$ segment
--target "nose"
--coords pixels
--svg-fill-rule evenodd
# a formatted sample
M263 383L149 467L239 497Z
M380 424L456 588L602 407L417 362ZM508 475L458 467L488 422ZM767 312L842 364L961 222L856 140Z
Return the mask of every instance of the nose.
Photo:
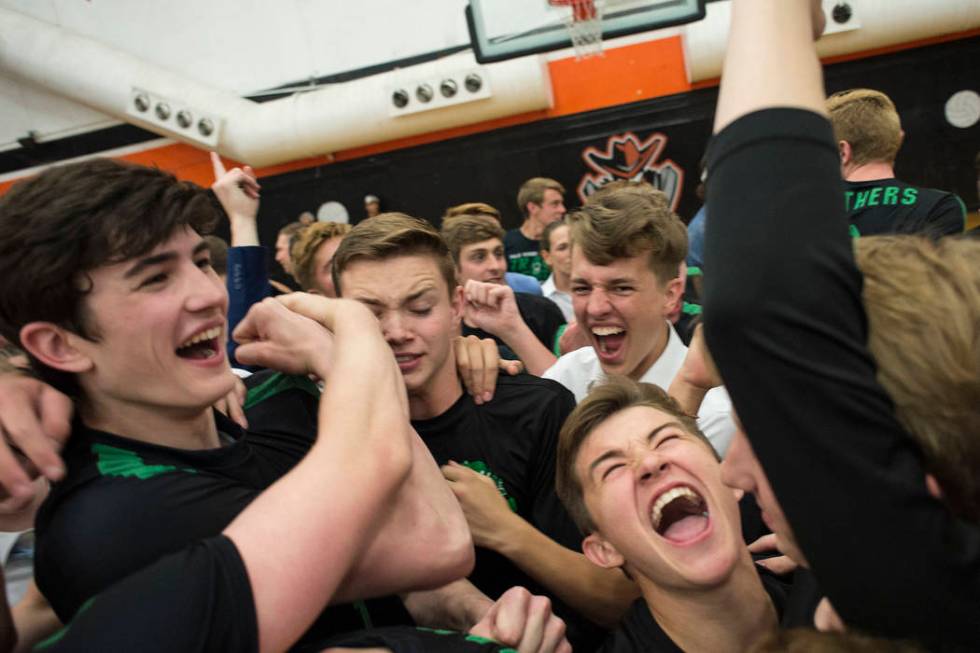
M228 296L225 284L210 268L204 270L192 264L194 272L187 276L186 291L186 306L189 311L196 312L216 308L220 309L223 315L227 313Z
M635 463L636 475L641 482L655 481L669 469L670 465L666 460L655 451L646 450L638 454L638 458Z
M383 335L388 344L393 346L397 344L401 344L411 339L411 335L410 331L400 315L396 313L391 313L385 315L380 318L380 323Z
M593 288L589 295L586 308L588 316L594 318L598 318L607 315L611 309L611 305L605 291L600 288Z

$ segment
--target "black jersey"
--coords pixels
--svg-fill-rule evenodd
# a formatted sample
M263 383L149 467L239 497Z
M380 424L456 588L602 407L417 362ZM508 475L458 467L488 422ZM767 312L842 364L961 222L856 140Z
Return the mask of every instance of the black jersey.
M709 150L711 227L706 236L706 266L715 273L705 277L705 336L753 447L821 587L845 623L877 635L923 640L932 648L958 645L975 648L980 632L980 527L956 519L926 491L920 452L895 417L893 404L876 379L876 367L867 348L867 320L861 299L862 278L854 260L843 204L838 154L829 121L811 112L790 109L770 109L742 117L716 136Z
M540 282L546 281L551 272L540 253L539 241L528 238L517 228L506 231L503 241L507 262L507 271L521 273L534 277Z
M554 350L559 333L559 328L566 322L560 308L551 300L542 296L525 293L515 292L515 300L521 317L538 340L550 351ZM492 339L497 343L500 357L509 360L518 360L516 354L499 338L480 329L468 326L464 323L462 329L463 336L474 335L482 339L488 338Z
M156 653L230 651L245 653L258 652L258 633L252 591L244 565L234 544L223 536L208 539L167 556L120 582L86 602L67 626L35 647L35 651L47 653L91 652L110 653Z
M316 650L329 647L364 648L375 647L388 649L394 653L516 653L515 649L501 645L488 639L454 631L400 626L375 629L348 634L333 638L322 643Z
M684 653L682 649L667 635L653 617L644 599L635 601L616 629L603 644L597 653ZM784 608L790 589L789 583L761 567L757 567L760 579L776 610L778 618L782 618Z
M215 413L218 430L233 442L214 450L183 450L142 442L76 425L63 454L69 471L64 481L54 484L36 519L37 536L35 574L38 586L63 622L67 622L83 602L145 566L196 541L217 535L256 497L304 457L316 436L318 389L308 379L272 373L250 376L246 412L251 427L246 433L222 415ZM397 597L328 609L319 623L329 634L389 623L413 623Z
M846 182L845 205L850 222L857 235L902 234L919 234L935 238L943 236L964 233L966 209L959 197L952 193L933 189L912 186L896 179L895 178L857 182Z
M580 553L582 536L557 497L555 486L556 451L558 434L565 419L575 405L574 396L559 383L528 375L512 377L501 375L498 379L494 398L488 403L478 407L465 392L449 410L436 418L411 422L439 465L453 460L491 478L514 511L551 539L572 550ZM521 585L538 594L549 594L546 590L502 555L490 550L477 547L475 568L468 580L494 600L512 586ZM597 629L552 597L556 613L566 621L573 646L595 641Z

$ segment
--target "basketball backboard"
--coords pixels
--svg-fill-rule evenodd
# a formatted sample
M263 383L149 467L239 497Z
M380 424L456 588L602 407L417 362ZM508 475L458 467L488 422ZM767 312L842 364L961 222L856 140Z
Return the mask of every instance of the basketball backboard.
M573 2L550 2L546 0L470 0L466 12L473 48L477 62L486 63L571 47L572 42L567 25L573 18ZM700 20L705 16L704 0L593 0L597 13L601 15L601 38L606 39Z

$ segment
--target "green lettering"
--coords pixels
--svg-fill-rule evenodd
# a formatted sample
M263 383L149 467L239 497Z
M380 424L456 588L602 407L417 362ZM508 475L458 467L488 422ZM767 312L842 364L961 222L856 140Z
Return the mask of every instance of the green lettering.
M916 203L917 199L917 189L913 188L906 188L903 192L903 197L901 203L904 205L912 205Z
M875 206L879 205L879 200L882 190L879 186L870 191L870 196L868 202L868 206Z
M862 191L857 194L857 197L853 207L854 210L860 209L865 207L868 197L868 191Z
M885 189L883 203L885 205L893 206L897 204L898 200L898 196L899 188L894 186L890 186Z
M851 201L853 197L854 193L853 191L845 191L845 210L850 212L851 208Z
M860 233L858 229L855 225L851 224L849 227L849 234L852 239L856 239L860 237Z

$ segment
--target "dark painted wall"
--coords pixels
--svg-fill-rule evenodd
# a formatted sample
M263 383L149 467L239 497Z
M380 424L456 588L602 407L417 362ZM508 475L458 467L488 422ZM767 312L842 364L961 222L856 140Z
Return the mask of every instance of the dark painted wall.
M718 89L704 90L479 134L353 161L264 178L260 227L262 242L272 244L279 226L331 199L347 206L353 223L361 220L364 194L380 195L383 210L399 210L437 222L446 207L468 201L486 201L502 211L506 227L520 223L514 196L523 179L539 175L557 178L567 187L566 204L571 208L581 203L575 189L590 170L581 154L586 146L605 150L611 137L632 131L641 143L657 131L667 137L662 152L648 163L655 167L670 158L681 172L676 209L686 222L700 206L694 192L697 182L697 166L709 136ZM955 190L971 208L978 204L974 163L980 144L980 126L960 130L946 123L943 105L958 90L977 88L976 62L980 60L980 37L831 66L825 70L828 92L862 85L880 89L896 100L907 136L897 164L898 175L909 183ZM614 155L622 167L640 166L645 160L642 151L631 151L628 146Z

